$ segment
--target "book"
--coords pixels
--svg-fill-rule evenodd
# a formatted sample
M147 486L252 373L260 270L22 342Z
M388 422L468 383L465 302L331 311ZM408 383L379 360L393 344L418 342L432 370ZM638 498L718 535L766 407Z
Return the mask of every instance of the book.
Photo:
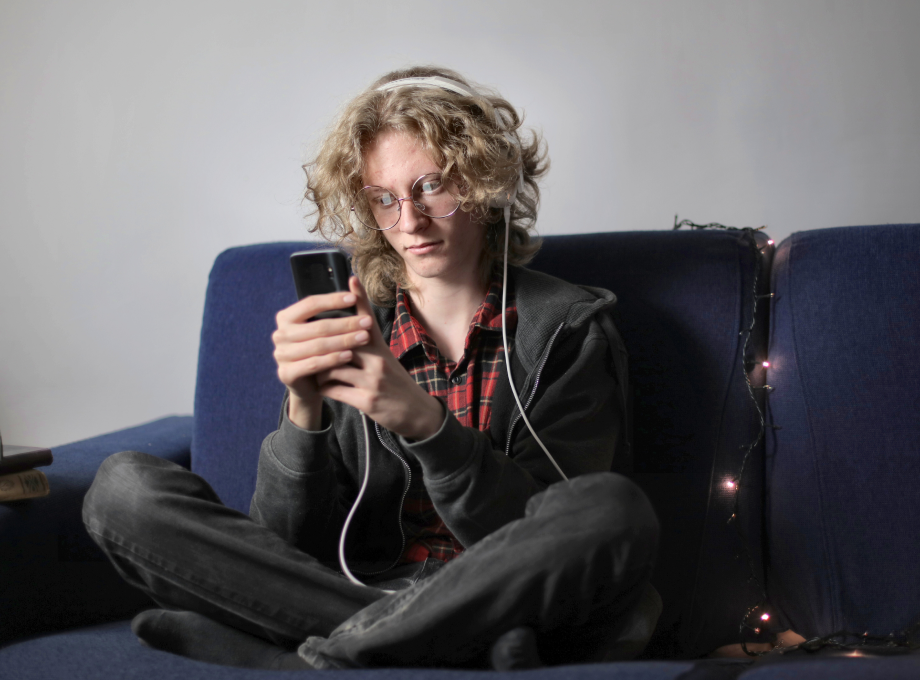
M53 462L52 451L46 448L10 445L3 445L2 450L2 456L0 456L0 475L12 473L49 465Z
M47 496L50 490L47 478L43 472L34 469L10 474L0 475L0 502L5 502Z

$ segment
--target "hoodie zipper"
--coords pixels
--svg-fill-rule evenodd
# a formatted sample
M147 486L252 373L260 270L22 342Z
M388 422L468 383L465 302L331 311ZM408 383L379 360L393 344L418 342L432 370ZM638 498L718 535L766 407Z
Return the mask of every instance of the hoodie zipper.
M375 430L379 441L386 449L397 457L405 468L407 474L406 481L398 509L398 524L401 536L401 547L396 559L388 566L380 570L374 571L363 571L353 570L366 576L377 575L388 571L397 565L402 556L406 543L406 538L402 520L402 514L403 508L408 491L411 485L412 475L411 469L404 457L396 450L390 447L385 441L379 424L375 421Z
M537 371L533 387L527 401L524 405L524 412L528 409L534 397L539 384L543 369L548 359L553 343L565 325L565 321L559 325L549 341L540 364ZM510 457L510 450L513 432L515 427L522 416L520 410L514 418L508 431L505 454ZM510 357L508 357L509 366L510 368Z

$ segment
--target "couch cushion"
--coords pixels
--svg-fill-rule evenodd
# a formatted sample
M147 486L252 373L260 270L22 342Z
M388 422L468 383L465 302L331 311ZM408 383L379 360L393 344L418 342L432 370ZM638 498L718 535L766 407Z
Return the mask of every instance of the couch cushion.
M791 626L806 637L827 635L842 629L885 634L904 628L920 617L920 492L920 354L920 224L814 230L795 234L780 245L775 259L769 381L775 389L769 396L770 417L781 429L769 432L767 448L768 511L767 518L771 599L783 611Z
M264 680L286 677L331 677L326 671L283 672L232 668L195 661L142 646L131 632L128 621L20 642L0 650L0 666L3 676L20 680L95 680L102 678L109 680L152 678L159 680ZM336 671L332 676L347 680L504 680L676 680L694 669L694 664L686 662L627 662L623 663L557 667L530 671L496 672L419 669L387 669ZM705 664L714 668L713 680L721 680L727 676L719 673L722 665ZM710 676L698 672L692 677L703 680Z
M140 450L188 466L193 420L190 416L173 416L135 427L55 448L53 465L41 469L48 476L51 491L49 497L0 505L0 642L40 632L119 619L129 615L149 602L145 595L124 583L98 547L91 541L82 524L83 498L103 460L113 453L127 449Z
M776 660L766 659L769 663L759 663L741 675L741 680L914 680L920 676L920 654L891 657L831 658L820 655L811 658L787 659Z

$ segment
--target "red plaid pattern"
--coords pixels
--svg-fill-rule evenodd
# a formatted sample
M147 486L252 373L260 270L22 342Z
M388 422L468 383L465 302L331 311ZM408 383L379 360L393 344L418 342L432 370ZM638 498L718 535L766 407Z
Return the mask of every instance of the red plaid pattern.
M463 357L457 363L446 359L411 312L409 297L401 289L397 290L395 317L390 343L391 351L418 383L431 395L443 399L452 413L465 426L474 427L481 431L489 431L492 410L492 400L504 357L501 330L501 303L502 289L501 276L496 273L485 298L473 318L465 341ZM464 549L439 517L424 486L420 469L413 465L412 481L403 506L403 522L407 532L407 542L400 563L419 562L431 557L448 562ZM518 318L512 292L509 288L506 316L509 336L513 333Z

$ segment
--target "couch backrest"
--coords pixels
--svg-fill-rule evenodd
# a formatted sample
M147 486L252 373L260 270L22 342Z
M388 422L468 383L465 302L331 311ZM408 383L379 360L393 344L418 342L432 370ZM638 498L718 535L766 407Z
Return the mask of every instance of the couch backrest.
M275 328L275 314L296 301L289 259L290 253L321 246L302 242L282 242L231 248L218 255L210 273L201 333L195 401L195 427L192 449L192 470L208 479L226 505L248 513L250 500L254 491L258 457L262 440L277 428L284 388L277 378L271 335Z
M757 578L761 580L762 441L754 447L740 488L740 523L729 525L737 490L727 488L726 482L737 479L745 447L755 441L760 425L745 380L745 359L755 387L764 383L760 363L766 354L767 306L761 299L757 321L744 358L745 332L751 322L756 280L758 296L768 294L771 251L766 235L731 231L649 231L549 237L532 266L576 283L606 287L618 295L615 320L629 352L630 382L633 392L635 471L632 477L645 489L656 507L662 527L661 547L653 582L663 597L665 607L649 654L660 656L696 656L737 640L739 628L746 611L762 599L762 589L749 582L751 572L738 531L743 531ZM763 391L754 390L759 403L763 406Z
M887 634L905 628L920 617L920 345L920 224L813 230L794 234L779 246L775 259L769 382L775 388L768 398L771 421L782 429L770 430L767 445L769 588L772 601L780 608L793 628L807 637L828 635L841 630Z
M761 234L756 247L746 235L736 232L676 232L666 231L548 237L533 267L576 283L608 288L619 296L616 320L630 354L630 371L634 394L635 477L656 504L663 530L659 562L653 581L666 602L655 649L662 655L689 656L735 640L744 611L758 600L758 591L747 582L748 572L735 526L728 526L735 492L725 489L723 481L737 477L744 446L752 442L759 426L744 378L742 351L752 311L755 275L763 292L767 291L769 251ZM275 312L295 301L288 260L289 253L310 246L303 243L275 243L227 250L217 258L211 274L201 335L192 460L193 469L208 479L225 503L245 512L254 488L257 459L261 440L276 427L283 390L276 377L271 340ZM742 524L759 565L761 444L755 448L744 480ZM748 360L760 359L765 352L765 304L748 349Z

